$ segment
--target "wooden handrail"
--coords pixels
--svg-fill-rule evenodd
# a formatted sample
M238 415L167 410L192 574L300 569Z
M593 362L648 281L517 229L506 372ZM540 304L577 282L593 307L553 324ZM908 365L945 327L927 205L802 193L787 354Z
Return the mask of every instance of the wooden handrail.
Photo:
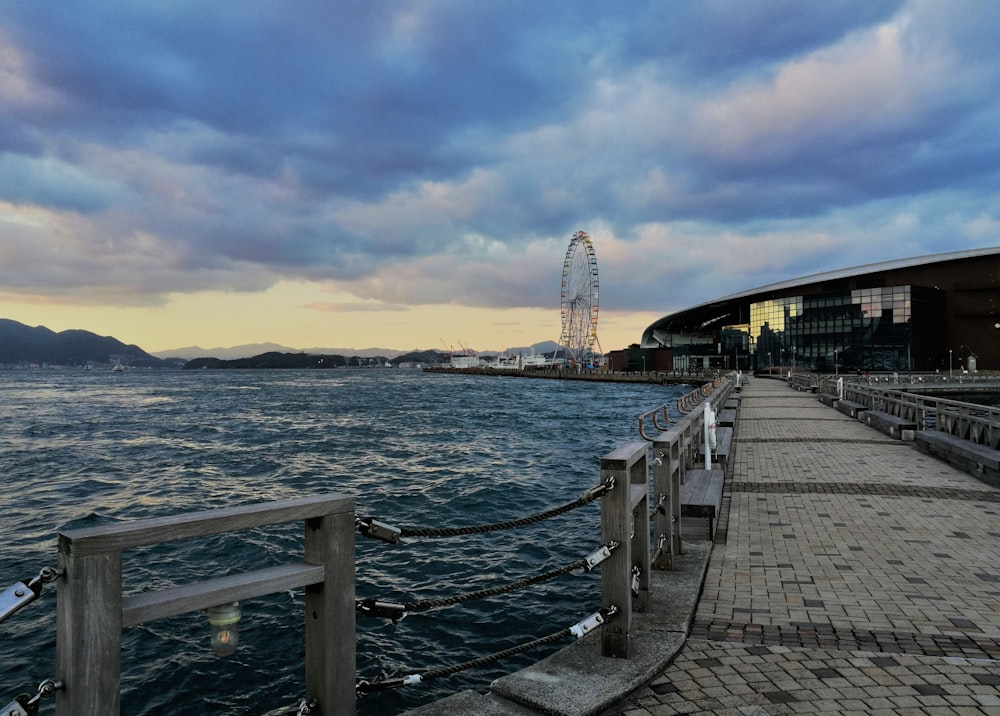
M305 587L305 675L307 698L317 704L321 713L354 714L355 706L354 498L335 493L70 530L59 533L59 563L62 573L57 599L57 674L64 687L56 693L56 716L117 715L120 710L121 632L123 627L298 587ZM122 597L122 550L296 521L304 522L304 561Z

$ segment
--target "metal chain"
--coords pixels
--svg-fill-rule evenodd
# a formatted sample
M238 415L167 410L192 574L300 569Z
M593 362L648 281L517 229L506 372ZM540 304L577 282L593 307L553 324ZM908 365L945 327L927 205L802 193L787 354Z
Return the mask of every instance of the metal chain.
M525 578L503 585L487 588L473 592L436 599L420 600L402 604L384 601L374 598L356 599L356 610L366 616L388 618L395 623L406 617L411 612L420 612L441 607L451 606L470 601L508 593L582 569L589 572L608 558L620 544L613 541L603 545L586 557L571 563L540 574Z
M446 677L467 669L476 668L526 652L572 636L571 629L567 628L557 632L496 653L451 666L427 671L422 674L422 680L428 680Z
M387 678L382 674L372 682L362 680L357 683L356 692L359 697L377 691L381 691L420 683L434 679L449 676L464 670L481 667L491 663L517 655L572 636L580 636L588 632L595 626L614 616L618 611L616 607L610 607L592 615L585 621L566 629L496 653L451 666L426 671L401 677Z
M307 716L313 713L317 703L303 698L296 706L288 708L283 708L279 710L268 712L267 716ZM5 714L0 713L0 716L7 716Z
M463 536L473 534L480 534L519 527L539 522L565 513L586 505L592 502L613 488L613 481L603 483L584 492L579 498L574 501L538 514L522 518L494 524L454 528L427 529L417 528L403 528L400 532L402 536L431 538Z
M585 569L589 562L585 559L581 559L574 562L541 574L526 578L507 584L459 595L437 599L421 600L404 604L406 611L413 612L419 612L441 607L457 605L465 602L508 593L581 569Z

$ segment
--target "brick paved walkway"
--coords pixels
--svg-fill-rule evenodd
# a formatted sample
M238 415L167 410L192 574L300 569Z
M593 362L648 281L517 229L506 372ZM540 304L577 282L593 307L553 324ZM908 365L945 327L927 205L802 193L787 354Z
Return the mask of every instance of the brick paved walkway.
M911 443L896 441L820 403L813 394L796 392L782 382L755 378L743 391L726 490L729 506L724 545L716 543L688 641L670 667L604 716L661 716L678 713L782 714L787 713L1000 714L1000 492L916 450Z

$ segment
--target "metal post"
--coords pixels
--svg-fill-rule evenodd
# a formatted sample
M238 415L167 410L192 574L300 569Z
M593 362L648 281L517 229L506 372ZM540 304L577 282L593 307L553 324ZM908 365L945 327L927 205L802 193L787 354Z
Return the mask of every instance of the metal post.
M704 457L704 468L709 471L712 466L712 457L711 432L714 428L714 414L711 408L711 401L706 400L704 408L704 416L703 420L704 424L703 431Z
M657 569L673 569L673 555L682 554L680 494L680 488L685 468L682 452L683 431L676 428L659 435L652 443L654 457L654 498L661 509L657 509L654 518L654 528L653 533L657 540L666 537L658 562L652 566ZM665 498L661 503L661 496Z

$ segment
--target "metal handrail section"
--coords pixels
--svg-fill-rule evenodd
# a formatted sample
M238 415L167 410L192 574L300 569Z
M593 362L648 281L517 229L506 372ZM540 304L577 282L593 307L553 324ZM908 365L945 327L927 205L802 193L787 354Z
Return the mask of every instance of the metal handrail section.
M854 381L844 381L843 385L844 399L864 405L867 409L881 411L912 422L921 430L938 430L993 449L1000 449L1000 408L931 396ZM822 391L837 395L837 384L828 378L823 380Z
M114 715L120 714L121 634L123 627L305 586L305 677L307 698L321 708L319 713L355 714L355 639L335 638L355 631L354 556L355 498L339 494L327 494L63 531L59 535L59 566L62 571L57 596L57 670L64 687L56 693L56 716ZM298 521L304 522L303 561L127 596L122 595L123 551L133 548Z
M820 384L820 380L818 376L814 374L806 372L789 372L787 379L789 385L806 390L810 390L814 388L818 388Z

